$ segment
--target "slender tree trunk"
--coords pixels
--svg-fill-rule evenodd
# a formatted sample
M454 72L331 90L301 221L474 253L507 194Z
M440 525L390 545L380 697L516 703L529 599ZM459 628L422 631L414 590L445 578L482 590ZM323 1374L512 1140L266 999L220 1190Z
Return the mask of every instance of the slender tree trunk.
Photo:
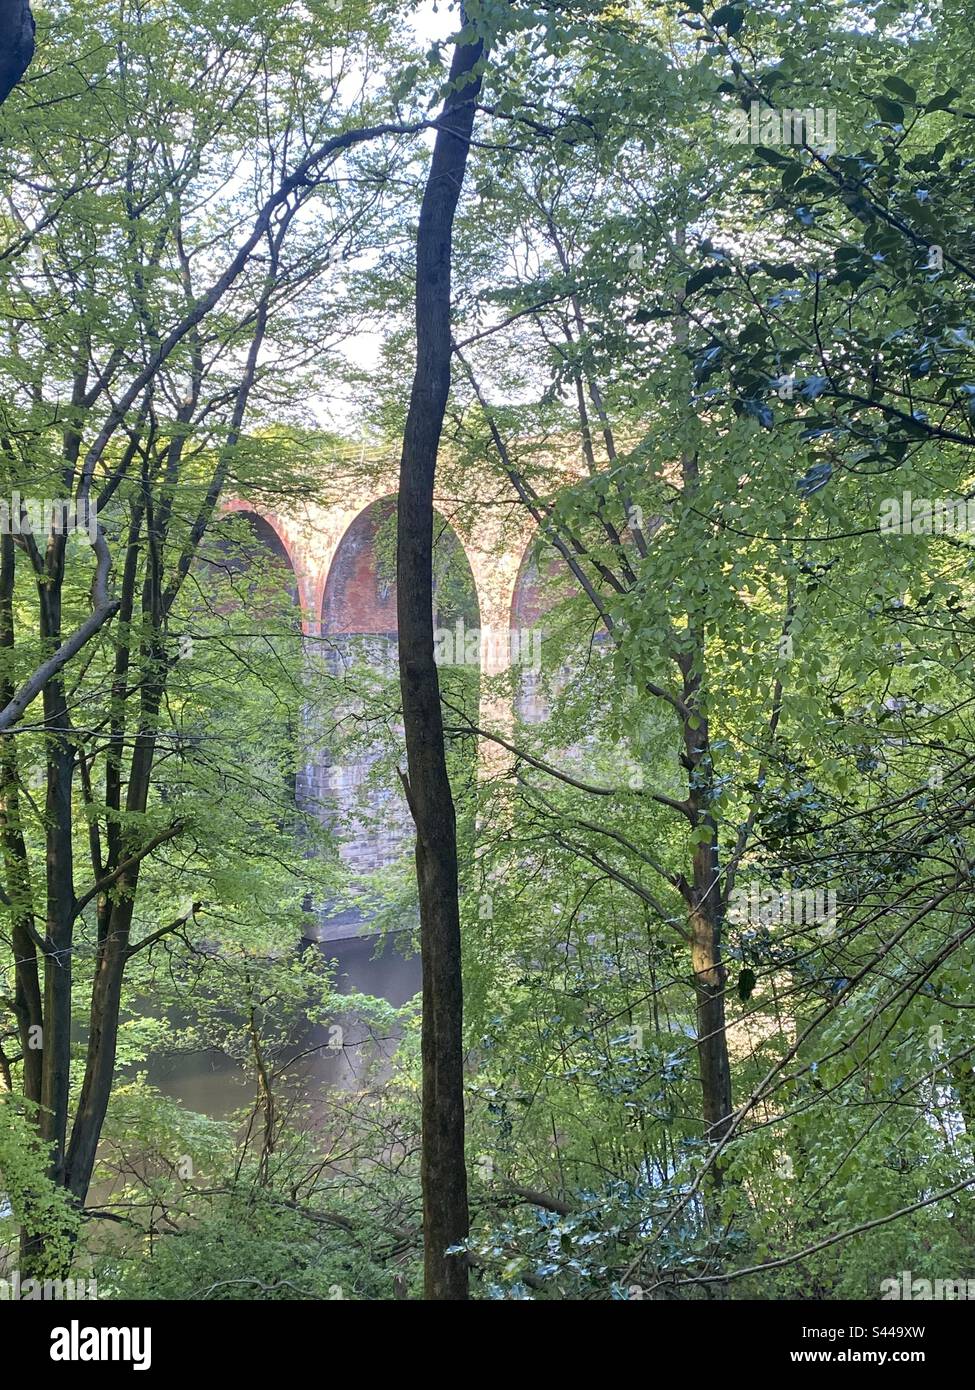
M23 1059L23 1092L28 1101L38 1106L41 1098L43 1021L40 982L34 933L35 927L28 857L21 822L18 761L13 736L0 736L0 823L7 896L10 902L11 941L14 957L14 1004ZM15 642L13 603L15 580L15 554L13 536L4 534L0 539L0 645L7 661L12 661ZM5 705L14 695L14 680L12 667L0 681L0 705Z
M9 734L0 736L0 829L7 896L10 905L12 950L14 958L14 1007L22 1053L22 1080L24 1097L35 1107L29 1114L40 1127L43 1051L43 1005L36 945L36 934L28 855L21 822L18 758L14 738ZM0 538L0 645L7 661L12 661L15 643L13 604L15 584L15 554L13 537L7 533ZM24 1211L20 1239L20 1261L22 1270L44 1273L42 1241L34 1234L29 1201ZM14 693L14 679L12 665L0 682L0 704L5 705Z
M88 1053L84 1078L68 1146L64 1183L81 1205L86 1199L96 1157L97 1147L110 1098L114 1074L124 969L126 963L134 903L131 899L121 901L109 911L106 937L99 942L90 1008ZM119 891L136 895L137 869L130 878L119 879Z
M686 719L683 730L684 752L683 759L688 775L688 799L694 810L697 827L709 831L709 838L694 845L688 919L697 1019L697 1046L702 1094L702 1113L707 1139L716 1144L724 1138L731 1124L733 1103L731 1071L727 1040L725 999L727 974L722 955L723 915L717 825L709 808L713 789L713 773L707 716L698 711L700 678L691 672L691 658L679 659L685 677L683 703L696 713L694 729ZM714 1178L720 1182L720 1168L715 1167Z
M687 775L688 801L693 809L695 826L707 829L710 837L694 846L688 922L696 1003L697 1045L705 1136L716 1145L726 1137L733 1121L733 1086L726 1025L726 996L727 972L721 955L724 912L717 822L713 813L714 769L707 712L701 706L706 666L705 634L697 612L687 610L687 627L694 640L691 649L676 658L683 681L682 702L691 717L682 720L683 762ZM680 457L684 496L689 499L700 485L697 454L685 449ZM689 340L689 322L682 289L677 296L676 339L682 348ZM678 225L675 244L682 253L686 243L686 225ZM711 1167L711 1186L720 1187L722 1174L720 1162Z
M688 797L696 827L709 835L694 845L688 919L697 1019L697 1047L702 1095L702 1115L708 1140L716 1144L724 1140L733 1120L733 1088L726 1027L726 992L727 974L722 957L723 901L717 823L713 813L714 772L708 715L702 705L705 638L697 613L688 610L688 632L694 638L693 649L676 657L683 679L682 702L688 712L682 726L683 762L688 778ZM695 457L686 454L682 461L685 494L691 494L699 484ZM720 1162L711 1169L714 1186L721 1184Z
M733 1105L731 1071L727 1040L725 998L727 975L721 948L721 909L717 899L719 882L714 842L696 846L694 858L693 891L694 901L690 914L691 949L697 1016L697 1046L702 1092L702 1115L709 1141L717 1144L725 1137L731 1124Z
M51 1176L56 1183L63 1182L69 1097L70 1049L71 1045L74 900L74 883L71 794L74 768L74 749L68 732L69 714L63 679L60 674L44 686L43 704L47 746L46 845L47 915L44 949L44 1001L41 1136L51 1147ZM53 580L41 593L41 632L53 647L60 635L60 607L63 559L56 562Z
M89 1020L89 1036L86 1067L71 1135L64 1182L79 1202L84 1203L91 1180L102 1126L107 1112L114 1078L123 977L128 955L141 864L135 864L117 883L118 900L99 907L99 938ZM125 812L143 814L147 808L156 742L153 730L163 697L163 678L159 674L143 695L142 724L134 748ZM163 649L154 635L144 654L146 669L160 671L164 661Z
M449 389L451 356L450 297L453 221L465 172L480 80L473 72L483 53L481 41L457 46L421 209L417 240L416 307L417 360L401 459L397 531L397 588L400 672L408 765L407 793L416 827L416 867L420 907L423 990L422 1045L422 1182L425 1255L425 1297L429 1300L465 1300L469 1292L466 1258L445 1253L449 1247L467 1239L469 1223L465 1158L462 1029L463 1008L455 814L448 777L433 633L433 493L438 450Z

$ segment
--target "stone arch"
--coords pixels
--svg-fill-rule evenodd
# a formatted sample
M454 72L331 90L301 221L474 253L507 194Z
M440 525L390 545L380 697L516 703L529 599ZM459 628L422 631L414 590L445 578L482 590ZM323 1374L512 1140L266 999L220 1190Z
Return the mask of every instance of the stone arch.
M529 539L521 554L511 600L511 621L513 626L532 625L540 622L552 605L551 595L545 592L546 581L557 580L559 576L558 561L554 551L546 556L547 543L541 532L536 531Z
M346 637L374 637L395 640L397 625L395 573L395 494L388 494L365 505L345 529L333 552L321 600L321 633L325 640ZM446 519L439 512L435 514L434 552L435 627L460 618L467 624L477 625L481 609L481 597L468 551Z
M238 502L221 508L205 533L192 569L204 602L197 602L200 627L219 625L218 633L237 654L237 658L265 685L250 658L249 646L278 671L286 669L299 681L304 657L304 631L300 601L300 585L288 540L273 519L245 502ZM293 825L293 807L301 803L304 755L300 738L301 720L297 706L300 696L296 694L295 707L285 715L277 701L269 706L268 726L273 736L246 751L256 760L267 757L266 774L280 775L287 796L282 822Z
M545 619L569 587L563 560L547 542L541 532L536 531L529 539L522 552L512 593L510 621L513 633L530 634L530 641L540 647L544 639ZM542 687L540 663L523 662L516 674L513 696L514 712L517 719L526 723L540 723L550 714L550 707ZM527 638L519 636L519 646L524 646Z
M253 504L246 499L234 498L223 502L220 511L221 516L234 515L246 520L254 534L255 542L265 548L291 577L286 587L301 614L302 630L306 634L310 632L311 596L314 592L314 576L308 572L305 562L304 526L298 522Z
M368 728L361 720L360 676L372 686L374 698L387 702L390 714L398 708L397 605L395 577L395 494L385 494L365 504L346 524L334 546L322 589L319 644L325 668L336 678L338 722L359 733L350 753L326 754L316 770L316 797L323 819L337 830L341 858L354 876L362 878L395 860L412 834L412 821L393 767L380 766L388 750L382 728L371 741ZM462 541L438 512L435 533L435 626L439 653L452 665L475 668L457 673L455 680L479 682L479 598L473 569ZM361 909L334 910L325 905L318 927L323 940L352 936L369 918Z
M324 640L370 636L391 641L395 639L397 625L395 583L392 576L390 555L381 552L380 542L389 540L389 528L394 512L394 498L382 497L362 508L346 528L337 543L325 581L320 613L321 631Z
M242 507L235 510L234 514L248 524L253 533L256 550L252 554L248 554L246 546L242 547L242 557L252 564L258 559L261 550L269 552L282 574L288 594L296 607L300 606L300 598L298 577L290 549L281 533L267 517L253 510Z

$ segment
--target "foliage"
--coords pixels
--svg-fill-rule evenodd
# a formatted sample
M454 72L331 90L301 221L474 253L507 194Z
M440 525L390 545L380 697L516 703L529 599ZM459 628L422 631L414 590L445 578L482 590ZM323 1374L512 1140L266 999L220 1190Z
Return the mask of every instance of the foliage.
M541 672L440 671L461 854L472 1296L490 1299L875 1299L886 1276L971 1276L975 1034L972 1022L972 534L917 517L909 498L968 506L975 445L970 37L964 13L939 5L575 3L536 7L480 2L466 18L489 42L454 264L454 370L438 476L437 621L474 625L474 595L462 548L479 518L495 523L499 568L534 534L521 582L543 613ZM419 1009L344 991L324 951L299 942L325 905L358 909L402 945L416 926L412 847L400 814L401 713L389 642L302 638L293 571L257 517L335 501L374 473L378 496L402 436L413 347L415 225L451 44L415 40L401 6L203 1L153 7L58 0L39 14L37 59L1 112L0 439L5 496L96 495L117 608L0 739L3 824L0 1171L14 1219L56 1269L80 1254L118 1297L386 1299L419 1292ZM93 1019L106 943L125 936L113 1078L93 1172L68 1201L56 1136L29 1089L27 953L53 973L50 944L71 917L72 1021ZM3 704L98 606L99 547L5 539L0 598ZM343 1088L302 1067L340 1019L400 1045ZM240 1104L198 1114L159 1075L198 1055L221 1058ZM328 764L363 774L348 816L296 789L305 768ZM64 1081L66 1123L83 1129L94 1044L73 1034ZM343 835L386 834L385 865L368 878L342 859ZM784 141L782 112L835 113L835 149L814 122ZM377 577L393 575L393 517L384 511L374 546ZM368 369L343 346L368 331L379 345Z

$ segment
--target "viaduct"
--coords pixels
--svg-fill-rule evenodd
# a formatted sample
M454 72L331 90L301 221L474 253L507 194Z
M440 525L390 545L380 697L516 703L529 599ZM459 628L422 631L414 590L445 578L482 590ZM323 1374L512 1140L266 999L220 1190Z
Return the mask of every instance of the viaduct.
M291 572L304 638L318 649L340 653L343 645L367 639L370 659L387 666L395 665L396 593L379 539L394 510L397 481L396 467L374 468L370 479L354 474L344 479L335 501L305 502L287 513L272 511L241 496L224 501L222 510L247 517L258 541ZM435 497L438 519L451 538L455 569L466 572L467 610L463 615L466 631L492 635L476 647L481 678L480 726L501 731L511 727L512 705L486 692L486 678L500 676L511 664L510 634L530 633L540 641L540 621L546 606L534 554L537 532L529 517L507 497L493 503L478 491L484 480L472 477L465 485L463 497ZM337 829L342 857L354 875L381 868L399 853L410 824L401 789L391 787L379 805L374 796L363 816L363 788L374 759L367 754L345 764L327 755L298 776L298 804L315 807ZM340 908L318 912L318 939L339 940L361 933L362 915ZM522 719L540 718L543 713L529 664L524 663L516 689L515 708ZM480 752L482 761L498 755L490 744Z

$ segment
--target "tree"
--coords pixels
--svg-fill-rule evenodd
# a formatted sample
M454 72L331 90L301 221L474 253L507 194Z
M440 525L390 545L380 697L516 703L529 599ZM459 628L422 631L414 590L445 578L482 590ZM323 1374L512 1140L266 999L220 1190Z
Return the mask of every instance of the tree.
M159 58L175 38L169 16L67 13L50 38L52 59L101 34L93 72L80 79L74 62L49 63L52 100L6 153L14 181L5 265L3 459L13 521L1 539L0 622L3 644L3 836L24 1101L51 1153L51 1178L84 1203L113 1084L124 982L134 955L196 919L198 898L149 930L136 912L140 887L153 856L200 831L175 798L153 794L162 764L185 746L181 730L167 728L180 647L172 647L187 588L199 592L198 566L224 489L271 481L292 497L310 486L300 459L243 437L247 412L270 391L285 405L266 355L273 347L297 394L320 337L293 338L287 316L299 297L307 310L338 249L348 251L368 236L378 175L366 169L362 203L331 202L313 234L300 226L304 209L320 202L347 150L419 128L394 121L354 121L334 83L306 121L289 108L296 88L310 91L305 68L329 41L304 15L271 4L228 25L221 10L183 16L176 75L164 75ZM72 1084L72 1024L82 981L88 1022L86 1056L78 1091ZM25 791L25 764L39 744L44 754L44 810ZM334 336L345 312L338 295L315 332ZM77 547L64 508L90 533L94 564ZM252 153L247 185L237 182L235 149L243 141ZM76 99L83 80L98 81L98 106ZM83 618L85 571L90 575L91 616ZM44 708L38 724L25 722L36 696ZM92 139L107 118L119 137ZM46 504L40 525L27 524L36 501ZM368 44L372 20L348 42ZM87 882L79 884L77 863L89 858ZM31 615L24 585L35 590Z
M926 258L907 271L921 231L915 227L903 259L877 224L899 218L901 151L842 158L728 144L715 120L745 66L735 39L745 21L752 69L758 33L774 51L776 107L806 108L837 92L837 69L859 90L873 63L881 73L898 41L839 30L824 16L815 28L823 69L810 65L808 13L791 43L760 13L727 6L709 22L695 5L682 22L696 37L652 50L612 31L592 37L615 61L614 77L585 110L606 144L579 168L577 150L550 161L502 155L477 172L498 216L481 203L466 258L480 302L461 352L457 392L468 391L469 458L488 447L578 590L566 613L591 605L606 638L565 640L558 655L600 674L554 693L556 718L511 740L518 786L502 783L521 852L501 835L494 875L573 876L560 926L582 916L621 974L631 969L625 931L649 933L647 992L620 986L550 1061L605 1085L660 1102L645 1071L655 1059L600 1050L591 1032L684 983L677 971L662 986L657 970L684 914L695 966L722 970L696 1022L704 1123L716 1143L655 1230L658 1250L694 1211L694 1193L719 1166L746 1182L746 1193L723 1193L721 1209L751 1223L761 1134L771 1125L789 1148L780 1157L797 1205L830 1184L829 1163L867 1139L846 1130L820 1169L797 1110L828 1108L822 1070L848 1096L871 1069L879 1113L906 1082L877 1057L891 1031L921 1093L930 1068L921 1043L930 971L944 990L970 947L961 901L971 872L946 846L971 823L968 787L945 775L934 811L926 784L942 737L954 770L962 706L969 647L960 566L927 546L878 545L878 518L911 434L926 495L967 496L963 459L942 446L967 443L965 424L930 455L946 411L963 418L968 296L958 281L932 287ZM837 235L828 213L809 218L809 197L827 200L854 165L882 202L849 292L842 247L835 277L817 267L816 241ZM967 1186L971 1162L950 1134L927 1148L920 1094L913 1112L922 1159ZM815 889L839 900L831 921L776 916L779 898ZM954 189L945 178L924 217L945 227L943 247L960 259ZM629 111L654 104L659 159L637 147ZM738 989L727 988L713 930L694 931L694 905L711 904ZM566 974L559 1001L600 986L597 960ZM928 113L944 140L942 101L908 94L902 73L886 89ZM608 1189L603 1216L581 1212L580 1228L619 1226L618 1192ZM601 897L606 882L643 904L647 924ZM490 1034L499 1076L527 1044ZM783 379L806 353L827 363L788 392ZM500 257L490 249L511 223L524 230L521 252ZM914 425L906 416L915 378L933 378ZM646 1151L665 1185L673 1164L665 1144ZM729 911L752 882L763 893L760 910ZM919 151L904 178L929 180L928 157ZM953 1032L967 1082L971 1050L963 1029ZM880 300L860 292L880 279L889 331L880 325ZM888 953L896 957L897 988L879 983ZM769 201L753 203L756 172L771 182ZM664 1054L674 1079L683 1068L683 1048ZM558 444L582 466L558 472ZM874 361L874 387L849 385ZM782 1104L782 1118L757 1120L757 1108ZM885 264L897 254L904 302ZM664 719L647 717L645 695L661 702ZM664 1053L668 1028L655 1020L651 1029ZM539 1063L536 1085L560 1089ZM905 1210L887 1190L891 1220ZM839 293L828 329L823 305ZM742 1023L765 1039L749 1046ZM786 1238L803 1244L801 1219ZM946 1214L958 1189L945 1182ZM690 835L678 828L693 805Z
M438 449L450 383L452 226L463 183L480 84L484 39L468 29L464 9L420 214L416 248L416 368L404 434L397 513L397 595L400 668L408 769L405 785L416 828L416 868L419 893L423 974L423 1145L421 1176L424 1205L425 1291L429 1300L462 1300L467 1298L467 1264L461 1246L469 1234L464 1136L463 991L457 873L456 824L445 753L438 673L434 655L433 498Z
M469 2L451 39L418 52L394 5L289 6L197 0L160 12L57 0L40 27L37 75L4 108L0 452L11 497L0 547L0 927L8 960L0 1003L0 1156L5 1194L36 1265L94 1258L110 1293L201 1298L420 1296L436 1299L876 1298L889 1270L934 1277L968 1267L975 1179L975 1036L970 1005L975 854L972 404L970 66L963 17L936 4L848 6L563 3L538 8ZM340 638L343 668L298 626L290 570L266 523L219 512L226 491L275 513L380 476L400 448L399 514L385 504L373 569L385 595L397 531L400 671L367 669L372 643ZM343 864L298 768L368 748L367 786L399 798L402 706L415 844L362 885ZM353 895L382 903L376 929L420 930L424 1008L338 994L325 954L295 942L310 911ZM539 661L486 675L438 669L432 605L474 606L455 541L487 518L498 550L485 558ZM216 1048L248 1082L235 1117L199 1116L154 1088L148 1056ZM342 1094L302 1074L346 1014L402 1040L393 1068ZM360 385L375 448L323 438L315 416L332 382ZM24 518L47 496L98 501L92 548ZM335 363L336 346L362 324L384 337L378 368ZM108 1254L90 1233L104 1219L121 1238Z

